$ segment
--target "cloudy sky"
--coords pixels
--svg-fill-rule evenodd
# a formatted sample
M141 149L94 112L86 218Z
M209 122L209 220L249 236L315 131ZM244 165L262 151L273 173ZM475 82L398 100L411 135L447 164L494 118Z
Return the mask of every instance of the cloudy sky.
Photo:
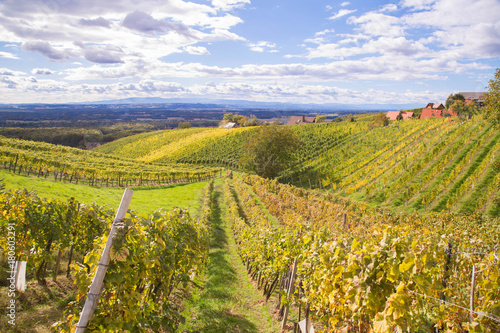
M365 0L338 1L323 0L0 0L0 103L41 102L51 103L88 101L135 97L244 99L248 100L308 103L412 103L443 102L450 93L461 91L484 91L500 62L500 0L403 0L399 1Z

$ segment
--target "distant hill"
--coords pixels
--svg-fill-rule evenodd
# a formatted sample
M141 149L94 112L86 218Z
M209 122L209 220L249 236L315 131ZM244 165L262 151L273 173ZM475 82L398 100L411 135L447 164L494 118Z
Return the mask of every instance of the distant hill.
M396 110L421 107L420 103L394 104L347 104L333 103L321 104L309 103L305 104L293 103L267 102L260 102L244 100L205 99L201 98L182 98L134 97L124 99L83 102L78 104L111 105L134 104L187 104L185 105L202 104L215 108L252 108L263 109L284 110L282 111L291 110L340 111L357 111L390 110Z

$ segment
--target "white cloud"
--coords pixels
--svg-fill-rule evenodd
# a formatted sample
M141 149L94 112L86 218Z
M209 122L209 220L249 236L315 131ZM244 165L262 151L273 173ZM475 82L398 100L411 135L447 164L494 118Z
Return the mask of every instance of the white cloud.
M49 59L55 61L64 61L70 58L75 55L71 50L67 49L56 48L52 46L49 42L43 41L28 41L22 44L22 50L32 52L39 53L43 55Z
M34 68L33 70L32 68L31 74L36 75L50 75L54 74L54 71L51 70L46 68Z
M97 17L99 18L91 19L80 19L79 22L81 25L86 26L98 26L106 28L110 28L110 27L112 24L113 23L109 20L105 19L101 17Z
M383 12L393 12L397 10L398 10L398 6L394 4L388 4L386 5L385 5L378 11Z
M358 17L349 17L348 23L354 24L358 27L356 29L366 34L374 36L403 36L405 28L401 23L400 18L376 12L370 12Z
M249 46L250 50L257 52L272 52L270 53L278 52L276 49L276 44L268 41L260 41L256 43L249 43Z
M334 33L334 29L326 29L324 30L323 30L314 34L314 38L309 38L305 40L304 39L304 43L322 44L326 42L328 38L326 37L333 34Z
M308 93L315 101L343 100L342 93L351 97L346 100L360 101L364 98L378 98L374 92L349 91L327 86L337 81L399 81L412 80L425 83L436 80L447 80L454 74L479 75L497 61L500 54L500 2L496 0L403 0L383 5L369 12L351 10L347 1L325 7L330 17L319 25L315 34L309 32L303 49L296 51L289 44L278 45L265 39L269 36L232 28L243 23L236 9L248 6L251 0L221 0L205 1L171 0L113 1L91 0L51 1L26 0L4 2L0 10L0 59L26 59L28 55L21 51L38 53L52 62L66 62L69 69L60 70L61 64L35 66L58 69L54 77L67 81L48 80L48 68L35 68L29 73L17 72L6 68L0 69L0 99L7 101L23 98L35 98L35 92L52 100L79 99L83 96L88 100L125 96L165 94L171 96L203 95L205 91L224 98L240 98L238 92L249 98L277 100L287 98L305 101ZM284 58L297 58L296 63L266 63L264 54L257 56L251 52L249 57L234 60L234 65L212 65L224 63L218 59L208 65L201 62L213 57L199 57L197 63L167 62L171 54L211 55L206 46L221 41L238 41L252 51L261 53L285 50L303 54ZM165 81L188 77L183 82L213 81L218 83L187 86ZM398 99L390 92L380 92L384 99ZM338 18L347 17L348 25L343 27ZM271 81L286 82L279 85L266 84ZM300 86L289 82L309 83Z
M7 52L0 52L0 58L15 59L19 59L19 57L11 53Z
M341 47L342 43L322 44L315 48L311 48L306 56L308 58L317 58L321 57L328 58L342 58L368 54L393 55L398 57L402 56L416 58L424 56L429 57L434 53L422 44L423 43L408 40L403 37L391 38L393 37L381 37L381 38L371 40L359 47Z
M89 101L93 100L123 98L132 96L141 97L199 97L229 99L235 99L244 96L248 99L259 101L269 101L301 103L342 103L355 104L368 102L373 103L405 103L409 101L425 103L429 100L443 100L450 92L418 91L408 91L401 93L372 89L361 91L320 84L272 83L235 82L198 84L187 86L178 83L146 79L136 83L88 84L78 84L72 85L48 79L33 80L33 78L13 78L9 79L0 79L0 102L35 102L42 98L48 102ZM24 96L19 96L22 91Z
M407 0L402 3L414 11L400 18L401 25L405 25L407 30L412 29L418 30L424 28L428 28L433 30L427 39L428 43L432 43L459 58L468 58L477 59L495 57L500 56L500 26L498 18L500 14L500 2L493 0L466 1L466 0L413 1Z
M319 32L315 33L315 37L320 36L326 35L327 34L334 33L334 29L327 29L323 30Z
M337 12L337 13L330 17L328 18L331 20L335 20L341 17L348 15L357 11L358 10L354 10L342 9Z
M0 68L0 75L7 76L17 76L24 75L25 73L20 71L16 71L6 68Z
M240 41L246 40L229 29L243 22L241 18L223 11L247 4L249 0L217 0L213 6L180 0L173 0L161 2L154 0L145 0L138 2L125 1L115 2L96 0L51 1L26 0L21 2L10 1L3 4L0 13L0 41L8 43L18 43L22 45L22 50L38 53L53 61L61 62L83 59L98 63L115 63L133 58L152 58L157 59L179 51L188 46L195 47L197 42ZM87 46L85 50L72 43L77 40ZM12 53L2 52L0 57L12 57ZM150 12L153 7L155 12Z
M212 0L212 4L215 8L223 10L230 10L236 8L242 7L248 4L250 4L250 0Z
M183 49L187 52L187 53L195 55L210 55L210 53L205 47L197 46L188 46Z
M135 11L126 15L122 23L124 27L134 30L140 33L149 34L163 34L169 31L173 31L181 35L184 35L188 37L193 37L193 36L188 27L182 23L178 22L171 22L164 20L154 18L150 15L146 13L139 11Z
M431 8L431 5L437 0L401 0L401 5L405 7L411 7L413 11L414 10L422 10L427 9L427 10Z

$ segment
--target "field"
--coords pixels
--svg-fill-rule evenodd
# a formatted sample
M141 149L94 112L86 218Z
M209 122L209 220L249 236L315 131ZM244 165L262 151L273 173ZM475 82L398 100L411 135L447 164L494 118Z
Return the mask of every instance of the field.
M81 202L90 203L94 202L100 206L105 206L111 209L117 209L123 194L123 188L115 187L91 187L84 185L70 184L50 181L33 177L12 174L5 170L0 169L0 179L4 179L5 184L7 189L26 189L29 191L35 190L41 197L66 201L72 197ZM161 209L169 211L175 208L181 208L188 209L196 214L200 207L200 199L203 189L207 186L207 182L195 182L197 183L186 184L143 187L135 187L130 209L142 214L148 214Z
M58 332L67 332L76 324L115 213L125 185L134 189L133 200L113 249L104 290L88 331L201 332L280 332L282 318L289 318L284 331L292 331L300 319L309 318L318 332L433 332L436 328L453 332L493 332L500 328L500 273L498 262L500 203L500 133L483 119L439 119L399 121L384 127L372 127L375 115L367 114L348 121L290 127L301 141L294 163L274 181L240 172L239 162L246 140L252 136L254 128L228 129L199 128L150 132L123 138L88 152L1 137L2 178L5 189L0 191L1 234L16 230L16 257L28 262L29 291L15 296L24 309L18 314L25 331L42 332L55 321ZM48 306L58 308L33 328L26 326L27 317L41 318ZM51 295L30 303L26 296L47 292ZM1 304L7 304L6 287L2 287ZM6 321L0 323L0 328L8 328Z

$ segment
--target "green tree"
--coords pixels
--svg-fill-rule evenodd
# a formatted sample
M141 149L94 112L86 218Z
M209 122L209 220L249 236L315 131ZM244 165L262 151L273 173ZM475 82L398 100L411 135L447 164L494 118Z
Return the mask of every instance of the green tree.
M445 104L445 108L448 109L457 101L463 101L461 102L465 103L465 98L462 94L458 93L454 94L450 94L446 100Z
M246 120L243 122L242 126L246 127L253 126L258 126L262 125L263 122L257 119L258 118L254 115L251 115L250 118L246 118L245 116Z
M464 110L465 115L467 115L469 119L474 115L479 113L479 108L474 101L470 101L470 100L465 103Z
M464 101L460 100L456 100L449 108L450 110L455 111L457 112L459 116L462 116L465 112L465 105ZM443 114L447 114L445 113L443 112Z
M236 123L237 124L241 126L248 120L248 119L249 118L242 115L237 114L227 113L228 114L224 114L223 119L219 124L220 127L227 125L230 122Z
M497 68L496 72L493 79L489 81L488 91L485 95L485 102L486 106L484 107L483 116L485 119L493 123L495 126L500 127L500 68Z
M294 152L300 148L300 140L290 128L286 126L279 126L271 125L269 126L263 126L256 130L243 147L242 157L240 159L240 166L245 170L252 171L265 178L273 178L277 176L283 171L292 165L295 158Z
M315 118L315 123L322 123L326 121L326 116L324 115L317 115Z
M389 125L389 119L384 112L381 111L376 117L373 122L368 125L368 128L371 129L378 127L384 127Z
M186 121L187 122L181 122L178 124L178 128L181 129L191 128L191 123Z

